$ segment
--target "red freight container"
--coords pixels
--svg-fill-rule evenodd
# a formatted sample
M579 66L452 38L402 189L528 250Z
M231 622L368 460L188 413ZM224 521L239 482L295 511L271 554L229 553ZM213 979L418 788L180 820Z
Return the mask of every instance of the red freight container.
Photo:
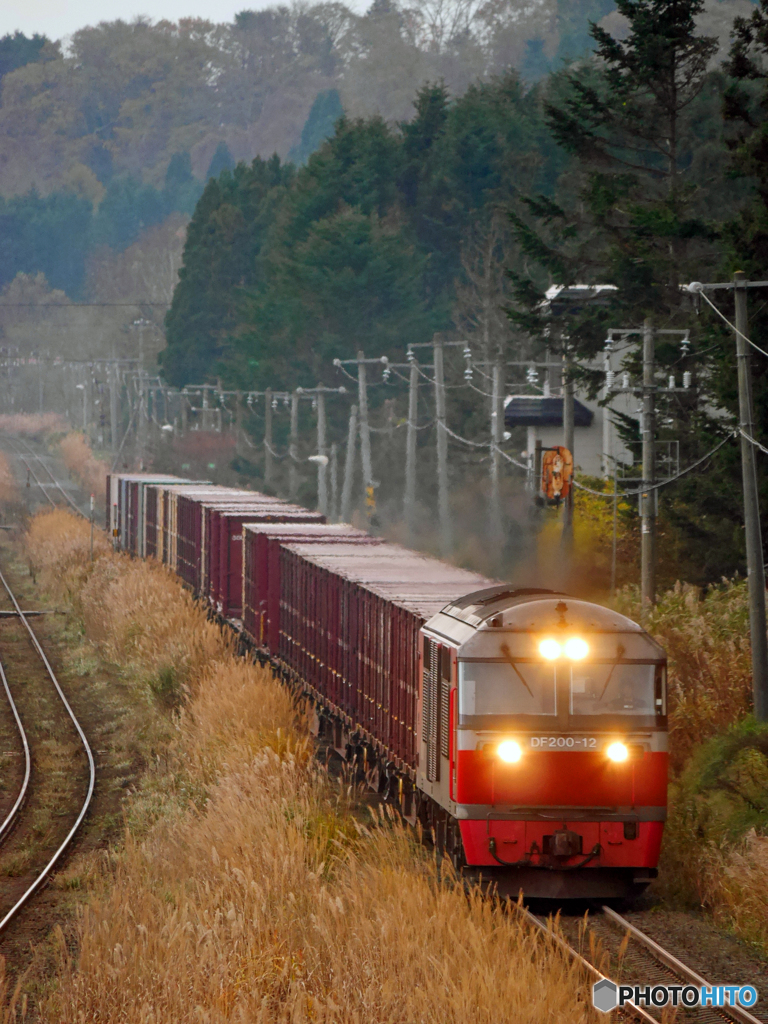
M203 504L228 503L253 497L255 493L233 488L213 487L205 490L170 489L176 496L176 572L195 592L199 590L204 537L202 511Z
M280 614L279 657L329 705L400 767L416 767L415 731L419 688L418 682L419 632L425 621L451 601L494 584L491 580L395 545L384 544L368 548L341 544L330 546L283 543L280 552Z
M219 512L225 510L235 511L256 509L260 510L290 507L279 499L253 492L250 498L223 503L216 500L212 502L204 501L202 508L203 536L203 554L199 592L215 604L218 599L219 575L219 547L220 543Z
M344 543L349 544L380 545L383 541L347 524L328 524L307 523L303 524L246 524L243 529L244 552L243 587L243 629L257 645L276 651L278 646L280 605L279 588L279 549L284 542L329 544Z
M242 618L243 560L243 524L270 523L325 524L325 516L318 512L311 512L292 505L281 506L274 505L263 508L253 508L249 510L233 510L226 508L217 510L215 517L218 521L218 555L214 563L219 569L214 581L216 585L215 601L224 617Z

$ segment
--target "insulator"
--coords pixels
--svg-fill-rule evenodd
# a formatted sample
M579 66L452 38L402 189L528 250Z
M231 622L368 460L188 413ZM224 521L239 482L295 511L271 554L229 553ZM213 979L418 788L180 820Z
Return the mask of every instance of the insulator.
M527 371L527 380L529 384L536 384L538 379L538 372L535 366L530 366Z
M473 369L469 364L464 371L464 379L468 382L472 381L473 377Z
M463 354L465 360L470 360L472 355L471 351L468 345L464 347Z
M612 337L607 337L604 344L604 348L607 354L612 351L613 339Z
M385 382L389 380L391 372L389 366L385 366L384 370L383 371L383 379Z
M313 396L312 403L312 408L314 412L317 408L317 398Z
M248 406L252 406L254 398L254 396L253 395L249 393L247 397L247 402Z
M683 387L687 389L691 386L692 380L692 375L690 371L685 371L683 374Z
M681 351L684 356L688 354L688 352L690 345L690 339L686 334L681 341Z
M610 369L606 371L605 384L606 390L612 390L614 386L616 376L615 371Z
M288 395L286 394L283 398L283 403L285 407L288 407L290 403L290 399Z
M674 389L675 387L675 379L674 375L670 375L668 379L668 385L669 389Z
M276 397L272 399L272 403L271 403L273 411L274 410L276 410L278 406L278 401Z
M407 360L409 363L413 363L415 359L415 356L412 350L409 349L406 354Z
M630 376L628 372L622 374L622 389L628 389L630 385Z

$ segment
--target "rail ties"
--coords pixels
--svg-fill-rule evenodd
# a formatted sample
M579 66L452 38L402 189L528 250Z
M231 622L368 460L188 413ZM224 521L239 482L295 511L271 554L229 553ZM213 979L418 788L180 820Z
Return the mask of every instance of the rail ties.
M89 768L89 782L86 796L76 820L64 840L35 880L0 921L0 935L31 898L47 881L71 844L86 815L94 793L96 772L93 754L84 732L65 695L42 647L2 572L0 570L0 582L5 589L13 605L17 616L24 626L66 711L74 726L87 756ZM25 780L25 787L29 777L29 755L25 737L24 743L27 754L27 772ZM12 814L16 816L20 807L18 798ZM10 700L10 692L3 671L3 681ZM17 724L21 727L19 719L12 701Z
M686 985L711 988L712 984L608 906L603 906L602 911L605 919L622 932L627 947L622 951L620 942L616 947L620 952L624 975L628 969L644 985L682 983ZM606 978L598 969L552 927L551 919L543 920L519 905L518 910L526 920L544 932L584 969L594 983ZM687 1012L697 1020L706 1024L710 1022L736 1021L740 1024L765 1024L741 1006L714 1007L708 1006ZM660 1024L662 1010L657 1009L658 1016L641 1006L627 1003L618 1011L620 1015L651 1024ZM609 978L615 985L620 983L614 979Z
M25 762L25 768L24 777L17 797L7 816L0 825L0 843L9 834L26 800L31 774L31 758L28 740L8 683L2 663L0 661L0 677L23 747Z
M68 504L76 513L84 518L88 518L54 476L50 469L40 456L24 439L20 438L6 438L11 445L37 486L39 487L47 501L55 508L56 504L48 492L48 488L52 487L57 489ZM42 483L31 467L24 454L23 448L35 460L50 479L50 484Z

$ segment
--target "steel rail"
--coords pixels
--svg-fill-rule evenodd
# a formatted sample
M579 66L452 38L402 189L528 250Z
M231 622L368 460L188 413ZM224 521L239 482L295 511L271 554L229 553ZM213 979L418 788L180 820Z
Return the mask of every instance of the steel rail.
M50 478L53 484L73 509L81 516L88 518L66 492L58 480L57 481L50 469L44 462L40 456L21 438L12 439L12 444L22 444L29 454L35 459ZM19 453L22 460L28 465L21 454ZM44 485L40 484L41 488Z
M17 448L15 449L15 453L26 468L29 474L34 480L36 485L39 487L47 501L55 508L56 504L47 491L48 485L43 484L32 469L27 461ZM7 436L5 440L10 440Z
M6 590L20 620L24 624L33 645L39 655L52 682L78 734L87 756L89 767L89 783L86 798L75 822L66 837L42 871L34 881L0 922L0 935L34 894L43 886L70 845L85 817L88 810L94 793L96 772L93 754L84 732L71 707L35 634L2 572L0 570L0 581Z
M712 984L682 962L647 935L619 914L607 906L602 906L602 912L609 920L626 931L658 961L689 984L698 987L712 988ZM723 1007L712 1007L712 1009L729 1018L737 1021L741 1024L764 1024L742 1007L728 1005Z
M529 923L533 924L547 935L591 976L594 982L605 980L610 980L587 960L546 922L541 920L524 907L516 903L512 903L515 907ZM641 1007L631 1003L627 1003L622 1007L622 1011L647 1024L659 1024L658 1020Z
M0 677L23 745L25 761L25 771L24 778L15 802L5 819L0 825L0 842L4 839L12 827L26 799L31 775L31 758L29 745L26 734L9 686L2 662L0 662Z

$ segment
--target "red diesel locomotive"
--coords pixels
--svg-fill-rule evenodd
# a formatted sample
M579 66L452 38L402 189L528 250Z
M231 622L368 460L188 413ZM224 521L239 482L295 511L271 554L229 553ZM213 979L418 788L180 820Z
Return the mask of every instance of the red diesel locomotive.
M606 899L636 895L655 876L666 812L667 773L666 656L658 645L636 622L601 606L545 590L515 589L340 524L324 525L323 517L261 494L136 475L110 481L110 527L117 545L137 553L161 551L163 560L240 632L244 640L314 702L320 730L411 823L419 822L462 874L494 881L502 893L533 897ZM207 518L221 519L221 544Z

